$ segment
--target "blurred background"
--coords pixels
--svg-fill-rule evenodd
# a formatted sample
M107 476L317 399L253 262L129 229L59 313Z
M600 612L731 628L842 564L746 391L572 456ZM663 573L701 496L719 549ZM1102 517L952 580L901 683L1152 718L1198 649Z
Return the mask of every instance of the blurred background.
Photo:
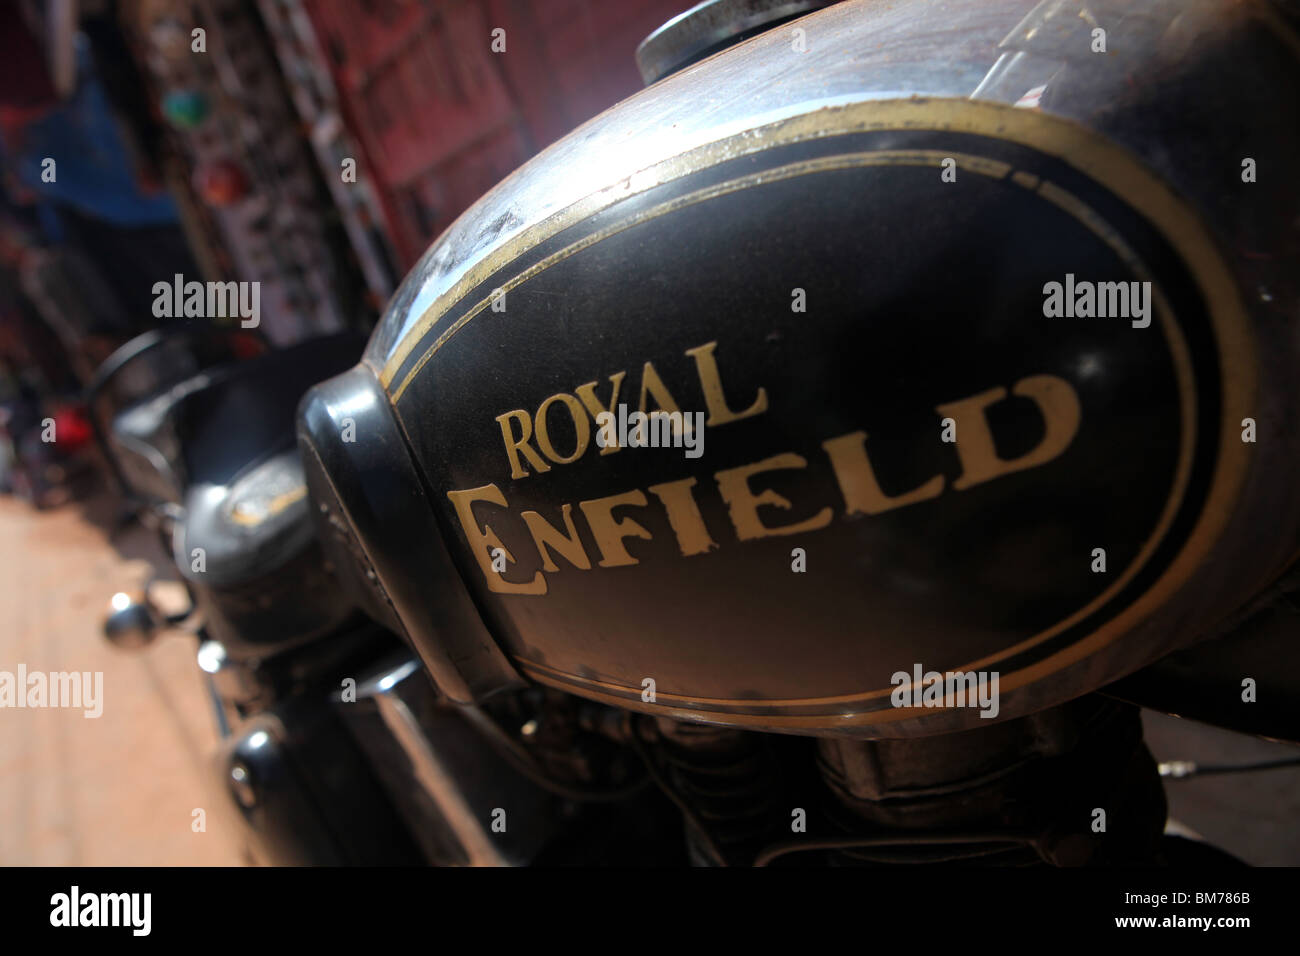
M176 320L155 317L153 285L171 279L260 282L261 326L245 335L232 317L221 348L236 358L347 330L365 334L422 251L461 211L540 149L642 86L633 55L640 40L689 4L674 0L0 0L0 669L103 671L112 697L101 719L59 709L0 711L0 865L240 864L248 861L236 825L219 817L204 766L219 737L190 643L161 640L140 654L124 654L106 644L98 632L106 598L152 579L180 584L163 540L131 518L96 436L95 418L127 400L97 386L96 369L119 345ZM1300 774L1294 767L1247 775L1210 776L1168 783L1172 812L1181 824L1254 864L1300 864L1294 833ZM1150 714L1147 731L1157 758L1221 763L1266 761L1289 748ZM203 831L193 828L194 809L212 808ZM191 349L165 361L201 362ZM157 369L156 386L180 367ZM59 441L40 438L51 420ZM499 28L505 49L492 49Z
M546 145L642 86L633 55L641 39L685 6L678 0L0 0L0 669L103 671L113 703L98 720L57 708L0 710L0 864L237 864L245 861L236 828L213 813L202 833L192 830L192 809L211 807L205 761L219 739L191 643L162 640L137 655L106 645L98 630L109 594L178 577L163 542L131 517L94 436L92 415L109 415L132 396L99 394L102 409L87 401L100 363L126 341L176 320L154 316L154 282L173 280L260 282L260 327L244 336L231 318L229 349L238 357L350 329L365 335L401 279L434 237L473 201ZM204 364L187 349L173 350L156 364ZM180 368L156 368L152 388L180 378ZM59 441L41 441L44 424L53 418ZM494 52L492 30L505 30Z

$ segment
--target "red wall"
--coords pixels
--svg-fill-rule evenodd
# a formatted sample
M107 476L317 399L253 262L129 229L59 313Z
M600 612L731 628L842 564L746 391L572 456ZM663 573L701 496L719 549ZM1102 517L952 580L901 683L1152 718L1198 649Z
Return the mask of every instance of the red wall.
M410 267L427 246L461 211L541 148L642 86L634 61L634 49L648 33L692 4L690 0L433 0L424 4L407 0L304 0L342 97L344 114L366 153L364 159L379 188L391 238L404 270ZM499 26L506 31L506 53L493 53L491 32Z

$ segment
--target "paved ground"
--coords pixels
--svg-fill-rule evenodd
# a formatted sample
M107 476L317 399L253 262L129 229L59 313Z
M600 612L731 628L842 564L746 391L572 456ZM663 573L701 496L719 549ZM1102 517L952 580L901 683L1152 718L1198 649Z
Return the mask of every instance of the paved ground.
M236 865L243 860L233 825L214 810L203 775L217 736L190 640L173 635L136 654L112 649L99 635L100 618L111 594L148 578L149 561L162 550L141 528L132 528L117 542L123 554L109 544L103 525L113 517L106 498L41 514L8 497L0 497L0 670L15 673L20 662L30 671L103 671L103 714L89 719L79 710L0 708L0 865ZM194 809L206 809L206 833L192 830Z
M41 514L12 499L0 497L0 671L15 672L21 662L31 671L103 671L104 713L96 720L70 710L0 709L0 865L236 865L244 861L236 832L208 794L206 759L218 740L189 639L171 635L138 654L111 649L99 635L100 616L111 593L144 582L153 563L166 567L160 545L138 526L107 540L113 516L111 501L104 496ZM1300 768L1167 782L1172 817L1228 851L1256 865L1300 865ZM1297 754L1296 748L1228 733L1185 721L1147 713L1147 737L1157 760L1190 759L1208 763L1246 763ZM206 833L192 831L193 810L206 809Z
M1261 866L1300 866L1300 766L1248 773L1167 779L1165 786L1171 818L1186 826L1211 843L1230 852L1246 862ZM1247 736L1148 711L1144 713L1145 737L1157 761L1192 760L1202 765L1238 765L1300 757L1300 748Z

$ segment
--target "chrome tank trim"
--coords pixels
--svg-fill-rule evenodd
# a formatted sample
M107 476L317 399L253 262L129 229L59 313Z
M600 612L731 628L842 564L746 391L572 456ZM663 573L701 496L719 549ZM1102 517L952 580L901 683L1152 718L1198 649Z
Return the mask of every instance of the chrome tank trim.
M721 139L824 108L860 101L921 95L966 97L980 82L997 56L997 45L1034 5L1030 0L1012 0L1011 7L979 3L949 4L931 25L934 45L964 31L966 56L935 62L918 28L916 5L883 5L867 0L838 4L727 49L642 90L576 129L512 174L456 220L430 248L400 286L366 351L366 362L379 374L392 365L410 336L411 327L443 296L463 294L476 266L488 253L560 212L573 221L586 215L590 195L606 191L611 203L686 173L691 167L679 156ZM806 32L807 52L792 55L787 34L796 22Z

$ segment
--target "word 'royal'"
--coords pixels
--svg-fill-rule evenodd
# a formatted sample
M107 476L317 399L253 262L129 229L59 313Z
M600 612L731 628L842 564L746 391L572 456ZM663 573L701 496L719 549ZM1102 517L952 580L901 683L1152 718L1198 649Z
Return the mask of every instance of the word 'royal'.
M518 562L480 513L486 505L509 510L509 502L497 484L446 492L491 592L542 596L548 592L547 575L558 573L557 555L577 570L591 570L593 556L602 569L639 564L624 544L628 538L652 539L652 533L631 517L615 517L616 511L651 507L646 491L658 501L682 557L698 555L717 549L716 530L706 524L697 499L697 477L687 477L576 503L598 552L590 555L574 520L573 504L561 503L558 512L562 529L535 510L519 513L542 565L529 581L512 581L493 566L492 554L499 549L511 565ZM1043 374L1024 377L1011 385L1010 394L1033 402L1044 423L1043 436L1035 448L1011 460L999 457L986 411L1010 396L1004 386L934 406L939 418L953 420L959 440L952 444L961 472L951 483L951 490L962 491L1000 477L1045 464L1062 454L1076 436L1082 416L1076 390L1061 377ZM591 422L614 407L626 372L609 377L613 391L607 406L596 397L594 381L544 400L534 417L520 409L498 415L513 479L528 477L525 463L539 472L578 460L590 447ZM775 525L759 511L764 506L797 515L794 505L771 488L756 490L751 482L768 472L809 467L807 458L790 450L741 466L718 471L712 477L738 542L811 532L829 526L836 514L829 504L802 518ZM936 474L905 493L891 495L881 488L867 451L867 432L858 430L820 442L843 501L843 516L876 515L940 497L948 483L944 474ZM715 427L761 414L768 409L767 391L759 387L750 405L737 413L727 402L714 353L716 341L685 352L694 359L708 414L706 427ZM576 446L564 456L553 447L546 418L551 407L565 407L573 418ZM641 411L652 396L666 412L680 410L652 364L646 361L642 372ZM620 451L614 445L600 449L600 456Z

